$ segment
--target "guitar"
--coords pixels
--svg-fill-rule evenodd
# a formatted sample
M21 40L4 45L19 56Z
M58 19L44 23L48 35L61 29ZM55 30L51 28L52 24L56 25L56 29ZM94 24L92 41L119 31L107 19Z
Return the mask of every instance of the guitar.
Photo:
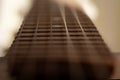
M7 55L8 68L9 74L10 72L11 77L15 77L18 80L106 80L110 77L113 72L114 64L114 58L95 26L86 14L82 11L65 6L58 4L55 3L48 0L36 0L33 7L25 19L21 27L18 32L14 41Z

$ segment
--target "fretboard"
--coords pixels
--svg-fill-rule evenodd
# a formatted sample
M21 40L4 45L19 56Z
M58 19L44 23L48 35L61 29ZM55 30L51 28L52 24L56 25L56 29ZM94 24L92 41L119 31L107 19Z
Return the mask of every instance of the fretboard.
M101 36L95 26L86 14L82 11L68 7L63 5L57 4L48 0L36 0L33 7L28 15L25 19L18 33L17 34L12 46L11 47L9 51L8 56L13 59L10 62L11 65L17 62L17 60L19 64L19 59L21 59L20 63L26 62L26 67L27 65L26 59L29 63L29 61L40 60L41 64L45 64L53 62L55 63L60 62L66 62L71 64L72 65L71 63L78 63L82 62L94 64L98 64L100 63L112 66L112 56L109 50ZM77 71L78 66L73 66L75 67Z
M45 55L47 58L46 54L52 57L53 56L60 56L67 57L67 55L71 54L75 56L79 56L75 54L81 53L80 55L89 55L87 54L94 55L100 55L102 56L104 54L110 53L99 33L96 28L92 22L85 13L79 10L77 10L61 5L49 2L49 0L46 4L46 1L42 0L40 1L42 2L38 1L36 2L33 7L29 14L26 18L17 35L13 45L13 48L17 48L12 52L15 52L19 50L19 53L25 53L26 51L32 53L32 52L38 54L33 56L39 57L41 57L37 55L42 55L39 53L47 53L41 56L43 57ZM59 53L63 53L64 54L59 54ZM23 48L20 50L18 49Z

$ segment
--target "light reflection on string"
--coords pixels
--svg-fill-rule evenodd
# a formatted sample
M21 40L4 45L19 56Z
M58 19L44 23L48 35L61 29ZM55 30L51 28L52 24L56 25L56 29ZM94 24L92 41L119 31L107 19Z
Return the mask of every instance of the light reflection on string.
M92 45L92 42L89 40L89 37L86 34L85 30L83 29L81 22L80 22L77 12L75 11L75 9L71 8L71 10L76 20L77 20L77 22L79 24L79 26L82 31L82 33L83 33L85 40L85 43L86 43L86 51L87 51L87 56L86 56L89 59L89 62L93 63L95 61L96 62L96 61L102 60L102 56L97 52L97 50L96 50L94 45ZM100 76L98 75L96 70L93 70L96 74L95 74L96 75L96 78ZM94 53L91 54L91 49L94 50ZM88 44L91 44L88 46ZM95 55L97 55L95 56ZM95 53L95 54L94 53ZM94 55L93 54L94 54Z
M68 58L68 61L73 62L71 61L79 62L80 61L80 57L77 55L79 55L77 51L76 53L76 50L73 44L69 33L67 24L66 20L65 11L65 7L63 5L59 5L60 10L64 23L66 31L67 37L67 52L68 50L67 54ZM84 77L85 79L84 70L83 72L82 67L80 66L76 66L70 63L70 68L69 66L71 76L74 76L72 75L76 76L75 72L76 74L75 70L76 71L75 69L81 69L80 70L82 74L80 75L84 76L83 79ZM74 79L74 77L71 77L71 79ZM81 67L81 68L80 68L80 67Z

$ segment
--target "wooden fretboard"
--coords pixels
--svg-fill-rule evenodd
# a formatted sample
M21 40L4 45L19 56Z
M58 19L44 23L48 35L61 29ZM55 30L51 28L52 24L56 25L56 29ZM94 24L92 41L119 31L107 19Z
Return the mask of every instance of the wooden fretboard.
M113 68L113 59L112 55L100 35L95 26L86 14L82 11L70 8L69 7L58 4L55 3L48 0L36 0L33 7L28 15L25 19L22 26L17 34L12 46L11 47L8 53L8 64L10 72L12 76L19 77L17 80L48 80L91 80L89 79L96 80L106 80L110 75Z

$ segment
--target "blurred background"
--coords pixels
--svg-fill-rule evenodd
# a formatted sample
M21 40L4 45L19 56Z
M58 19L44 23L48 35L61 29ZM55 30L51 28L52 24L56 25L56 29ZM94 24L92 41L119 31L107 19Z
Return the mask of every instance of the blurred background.
M120 0L54 0L56 1L63 4L73 7L82 8L89 16L92 19L100 33L110 49L113 53L120 53L120 18L119 13L120 15L120 4L119 6ZM11 45L13 40L14 40L15 35L19 29L25 16L29 11L31 7L32 3L33 0L0 0L0 57L1 57L5 56L6 52L6 50L8 50ZM116 68L116 72L119 73L120 73L120 70L117 70ZM117 64L118 69L120 66L120 65ZM118 73L116 76L120 78ZM118 59L117 57L118 61L120 61L119 57Z
M119 13L120 15L120 9L119 9L120 7L119 2L120 4L120 0L90 0L93 1L98 9L99 13L99 14L96 20L94 21L99 31L103 37L105 41L109 47L111 51L115 53L119 53L120 51L120 18Z

